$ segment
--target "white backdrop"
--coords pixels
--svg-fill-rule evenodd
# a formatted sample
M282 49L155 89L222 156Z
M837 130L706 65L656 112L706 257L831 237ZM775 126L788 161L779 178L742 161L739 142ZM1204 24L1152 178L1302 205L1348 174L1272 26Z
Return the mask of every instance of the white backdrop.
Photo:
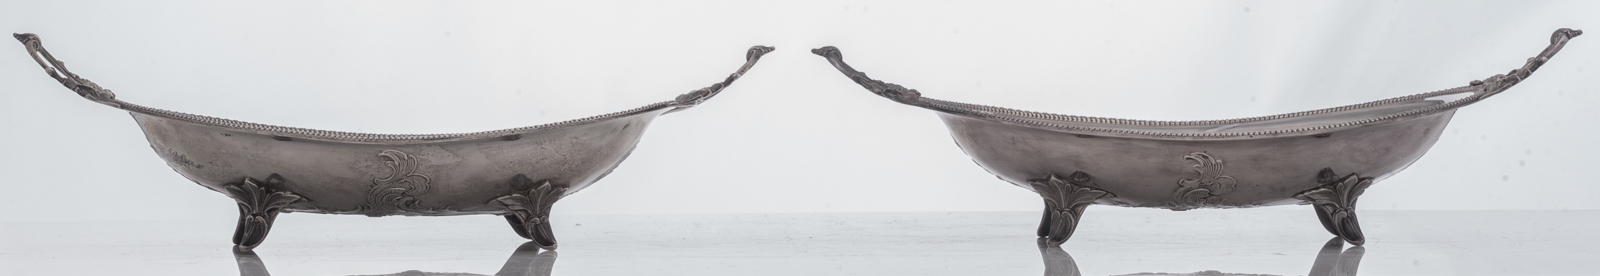
M755 44L779 48L718 97L694 109L658 118L630 158L605 180L556 204L557 214L648 213L964 211L1038 211L1038 196L989 176L960 152L932 112L879 99L857 86L807 50L826 45L840 46L850 63L877 78L916 88L929 97L1066 114L1165 120L1221 119L1323 108L1454 87L1516 68L1547 45L1551 31L1564 27L1600 31L1600 2L1464 1L1255 2L1241 1L926 2L922 1L665 1L559 3L383 1L165 2L92 1L0 1L0 30L34 33L75 72L117 92L120 99L158 108L277 125L378 133L466 132L555 122L641 106L718 82L743 62L744 49ZM1600 112L1600 33L1577 38L1529 80L1499 96L1462 109L1433 150L1407 170L1372 187L1361 200L1362 209L1600 209L1600 182L1590 170L1600 152ZM233 201L191 183L169 169L150 149L127 113L83 100L46 76L17 43L0 43L0 206L0 221L74 220L233 219Z

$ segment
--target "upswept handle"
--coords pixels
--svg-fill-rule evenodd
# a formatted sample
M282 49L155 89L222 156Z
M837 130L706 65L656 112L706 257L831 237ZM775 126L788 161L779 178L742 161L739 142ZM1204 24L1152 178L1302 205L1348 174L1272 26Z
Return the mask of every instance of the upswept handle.
M46 71L49 76L55 79L68 89L72 90L82 97L95 102L118 108L122 108L122 102L115 99L115 95L111 90L102 88L98 85L71 72L64 66L64 62L55 59L43 46L38 36L32 33L14 33L13 37L23 44L31 57Z
M1524 66L1504 74L1498 74L1482 80L1475 80L1470 83L1471 86L1482 86L1485 92L1481 97L1485 98L1502 92L1519 83L1528 77L1562 49L1569 40L1582 34L1582 31L1568 28L1560 28L1553 33L1550 40L1551 44L1536 56L1528 59Z
M721 91L743 75L757 63L762 56L775 50L775 47L758 45L748 48L746 56L746 62L735 72L729 75L724 81L680 95L674 100L677 107L663 114L672 113L698 105L720 93Z
M921 100L921 94L917 90L906 88L900 85L881 81L869 78L865 73L856 70L851 67L842 60L842 54L839 49L833 46L826 46L819 48L813 49L812 53L824 57L837 69L848 77L853 81L875 94L904 104L919 106L924 106Z

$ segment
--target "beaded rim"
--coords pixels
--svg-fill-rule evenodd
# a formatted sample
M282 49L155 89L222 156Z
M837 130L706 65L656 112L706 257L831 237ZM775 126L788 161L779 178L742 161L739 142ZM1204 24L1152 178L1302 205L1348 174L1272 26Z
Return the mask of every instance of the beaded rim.
M587 124L602 121L659 111L669 107L678 106L672 101L665 101L629 110L577 119L532 126L486 131L465 133L419 134L385 134L336 131L291 127L263 124L178 112L148 107L122 102L121 108L131 113L135 113L249 133L305 139L344 142L388 144L424 141L429 142L448 142L496 138L542 130Z
M118 100L112 91L70 72L61 61L54 58L43 46L38 36L31 33L21 33L12 35L26 47L31 57L53 78L86 99L134 113L223 128L243 132L277 136L339 142L389 144L398 144L414 142L445 142L497 138L542 130L580 125L655 112L659 115L680 111L697 105L716 95L752 68L762 56L776 49L769 46L752 46L747 50L745 63L734 73L721 82L677 96L674 100L659 102L634 109L577 119L533 126L467 133L421 134L382 134L334 131L261 124L179 112L143 106Z
M1481 80L1475 80L1466 86L1352 105L1265 116L1219 120L1173 121L1137 120L1067 115L1029 111L924 98L919 91L895 84L873 79L845 63L838 48L831 46L813 49L813 53L825 58L838 70L870 92L897 102L950 114L996 122L1064 132L1122 137L1170 140L1230 140L1310 134L1319 134L1367 125L1431 115L1471 104L1504 91L1524 80L1562 49L1569 40L1582 34L1581 30L1563 28L1555 31L1551 36L1549 45L1538 55L1529 59L1522 67ZM1170 131L1115 128L1115 126L1143 127L1227 126L1236 124L1276 120L1350 111L1416 101L1438 96L1459 93L1473 93L1466 97L1439 104L1372 117L1319 125L1250 131ZM1090 126L1071 123L1102 125L1109 127Z
M1472 86L1467 86L1358 104L1298 112L1255 117L1218 120L1171 121L1125 119L1068 115L1029 111L941 100L922 97L922 107L951 114L1011 124L1071 132L1086 132L1111 136L1122 136L1179 139L1187 140L1202 139L1252 138L1260 136L1273 137L1313 132L1322 133L1371 124L1424 116L1450 110L1474 103L1482 99L1484 93ZM1172 131L1144 130L1086 126L1073 123L1115 126L1148 127L1164 127L1223 126L1335 113L1415 101L1438 96L1459 93L1475 93L1471 96L1439 104L1373 117L1352 120L1344 122L1303 127L1238 132Z

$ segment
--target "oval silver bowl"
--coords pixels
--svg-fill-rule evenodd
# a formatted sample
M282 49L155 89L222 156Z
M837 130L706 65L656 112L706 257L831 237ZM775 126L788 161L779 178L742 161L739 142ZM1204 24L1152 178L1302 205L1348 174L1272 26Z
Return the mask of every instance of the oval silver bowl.
M958 146L985 170L1012 184L1040 194L1047 205L1037 234L1056 246L1069 238L1088 204L1185 210L1200 208L1239 208L1292 204L1310 204L1327 231L1357 246L1365 242L1354 212L1356 200L1367 187L1400 171L1421 157L1437 140L1456 109L1500 93L1527 78L1581 31L1561 28L1553 33L1549 46L1519 69L1449 89L1353 105L1277 115L1226 120L1188 121L1150 121L1061 115L955 102L922 97L919 91L870 78L843 62L839 49L830 46L812 50L848 77L873 93L900 103L932 110L946 123Z
M544 249L555 249L557 244L549 224L549 210L558 199L584 189L608 174L628 156L654 118L698 105L717 94L756 64L760 57L775 48L755 45L747 51L745 64L721 82L664 101L621 112L535 126L469 133L406 135L357 133L274 126L168 111L121 101L110 91L70 72L43 47L35 34L13 34L50 76L88 100L128 111L142 129L154 151L178 173L200 185L236 199L240 215L232 242L245 252L262 243L279 212L299 212L333 214L436 216L487 214L504 216L519 236L532 240Z

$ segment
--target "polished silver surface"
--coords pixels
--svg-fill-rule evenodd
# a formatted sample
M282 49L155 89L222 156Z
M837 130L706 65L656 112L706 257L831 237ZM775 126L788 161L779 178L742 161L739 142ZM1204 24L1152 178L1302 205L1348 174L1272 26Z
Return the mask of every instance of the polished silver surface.
M554 251L540 251L540 245L535 242L526 242L517 248L498 271L492 275L499 276L550 276L558 254ZM235 251L234 256L237 262L241 276L266 276L271 275L267 266L260 256L252 252L244 251ZM432 272L416 270L407 270L402 272L385 274L357 275L361 276L480 276L485 274L454 272Z
M1047 206L1037 234L1058 245L1070 237L1088 204L1185 210L1204 208L1240 208L1293 204L1311 204L1325 229L1353 244L1365 243L1354 211L1356 200L1367 187L1404 169L1426 153L1438 139L1456 109L1496 95L1525 80L1582 31L1560 28L1551 35L1548 46L1520 68L1469 83L1465 86L1347 106L1267 116L1225 120L1187 121L1152 121L1061 115L955 102L923 97L919 91L870 78L845 63L838 48L830 46L812 50L856 83L875 94L900 103L937 111L959 147L985 170L1015 185L1041 194Z
M615 169L631 152L655 117L693 107L716 95L750 69L772 47L754 46L747 51L745 64L721 82L664 101L621 112L535 126L468 133L434 134L376 134L330 131L265 125L151 108L118 100L113 92L70 72L62 62L52 57L35 34L13 34L51 77L88 100L130 112L147 137L152 149L178 173L208 189L221 192L236 200L240 213L233 242L246 252L263 241L280 211L337 214L428 216L487 214L504 216L518 235L532 240L547 250L557 245L549 225L549 210L558 199L588 187Z
M1270 207L1232 210L1204 209L1181 213L1141 208L1107 208L1088 218L1068 247L1041 246L1029 232L1005 230L1029 227L1035 212L736 214L670 215L555 215L565 244L550 264L549 275L1059 275L1198 274L1207 270L1233 274L1299 275L1593 275L1592 257L1600 253L1600 238L1590 233L1600 225L1600 211L1419 211L1367 210L1363 214L1373 238L1367 246L1342 245L1335 256L1330 240L1300 208ZM210 220L2 222L0 230L0 275L233 275L257 269L276 275L387 275L406 271L494 275L500 271L539 272L540 265L518 265L528 251L518 250L518 238L502 233L497 222L469 216L417 219L285 214L272 244L248 255L237 255L208 235L227 228Z

